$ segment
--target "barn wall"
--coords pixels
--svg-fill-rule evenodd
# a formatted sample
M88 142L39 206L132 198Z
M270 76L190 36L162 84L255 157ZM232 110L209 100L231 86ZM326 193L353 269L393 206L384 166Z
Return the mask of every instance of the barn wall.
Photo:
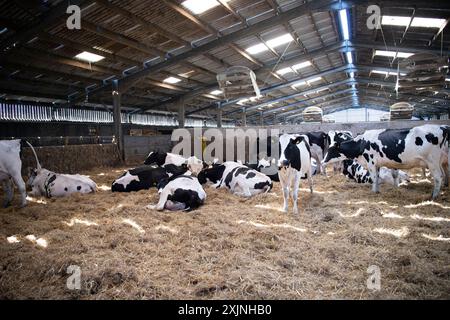
M60 173L79 173L80 171L102 166L114 166L120 164L119 156L116 144L101 144L99 145L84 145L62 146L35 147L38 158L42 166L47 169ZM22 175L28 175L27 168L29 167L36 168L36 161L31 149L25 146L22 150Z
M240 129L244 130L251 129L266 129L271 130L275 129L279 130L279 133L295 133L321 131L327 132L331 130L343 130L350 131L355 135L362 133L367 130L376 129L382 129L389 128L393 129L410 128L426 124L443 124L450 125L450 120L442 120L420 121L400 120L398 121L372 122L344 123L306 123L298 125L261 126L244 127L234 128L235 129ZM249 142L247 138L246 143L246 150L245 159L240 159L238 160L249 161L249 152L256 154L257 149L257 145L256 141ZM195 134L193 129L188 129L191 131L193 144L198 143L201 145L201 136L196 130ZM224 147L226 143L226 131L231 129L218 129L223 133L224 139ZM235 160L237 160L236 153L236 140L235 143ZM226 155L226 147L223 154ZM194 154L199 158L200 154Z
M142 164L146 157L150 151L155 151L170 152L172 148L171 135L157 135L153 136L124 136L125 158L126 163L133 164Z

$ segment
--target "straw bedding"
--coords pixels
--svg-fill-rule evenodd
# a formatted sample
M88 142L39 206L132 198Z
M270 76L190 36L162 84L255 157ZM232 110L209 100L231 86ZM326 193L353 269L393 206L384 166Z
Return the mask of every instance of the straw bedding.
M282 197L278 182L271 193L248 199L237 198L225 190L206 188L208 196L205 206L193 212L157 212L144 207L159 200L155 189L133 193L111 193L108 189L111 183L126 168L99 168L85 173L95 180L101 189L96 194L76 195L62 199L33 199L25 209L0 209L0 299L180 299L312 299L333 298L368 299L391 298L450 298L450 193L446 188L437 202L428 201L432 186L430 180L424 180L414 171L412 183L400 187L382 186L380 195L371 193L369 185L358 185L341 176L314 177L316 194L310 195L305 182L300 193L300 215L281 213ZM81 271L81 290L69 290L66 285L69 265L79 266ZM372 265L379 266L381 273L381 291L367 289L368 268Z

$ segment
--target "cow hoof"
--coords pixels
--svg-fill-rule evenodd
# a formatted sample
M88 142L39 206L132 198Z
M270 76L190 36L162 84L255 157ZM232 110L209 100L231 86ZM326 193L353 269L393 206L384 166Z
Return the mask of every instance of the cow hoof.
M156 209L156 205L147 205L145 208L147 209L154 210Z
M27 206L27 203L23 203L25 204L21 204L19 207L19 209L21 209Z
M5 202L7 203L3 203L3 208L7 208L12 204L9 202Z

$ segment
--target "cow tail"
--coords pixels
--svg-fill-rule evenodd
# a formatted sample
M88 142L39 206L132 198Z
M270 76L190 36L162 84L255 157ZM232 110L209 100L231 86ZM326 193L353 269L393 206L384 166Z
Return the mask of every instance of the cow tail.
M28 141L24 140L26 144L28 144L32 151L35 157L37 164L37 169L39 172L42 168L39 161L36 153L34 148L33 147Z

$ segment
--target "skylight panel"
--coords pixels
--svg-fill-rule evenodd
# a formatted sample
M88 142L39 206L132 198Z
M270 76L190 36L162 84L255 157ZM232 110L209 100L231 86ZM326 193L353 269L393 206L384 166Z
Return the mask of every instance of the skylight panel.
M219 1L213 0L187 0L183 2L180 4L195 14L200 14L220 5ZM228 0L224 0L224 2L230 1Z
M89 62L97 62L104 59L105 57L95 54L85 51L81 53L76 55L75 58L77 58L77 59Z
M306 61L298 64L296 64L291 67L293 70L297 70L307 67L311 65L311 62L310 61Z
M181 79L174 77L170 76L172 77L169 77L163 80L163 82L171 84L173 84L177 83L181 81Z

